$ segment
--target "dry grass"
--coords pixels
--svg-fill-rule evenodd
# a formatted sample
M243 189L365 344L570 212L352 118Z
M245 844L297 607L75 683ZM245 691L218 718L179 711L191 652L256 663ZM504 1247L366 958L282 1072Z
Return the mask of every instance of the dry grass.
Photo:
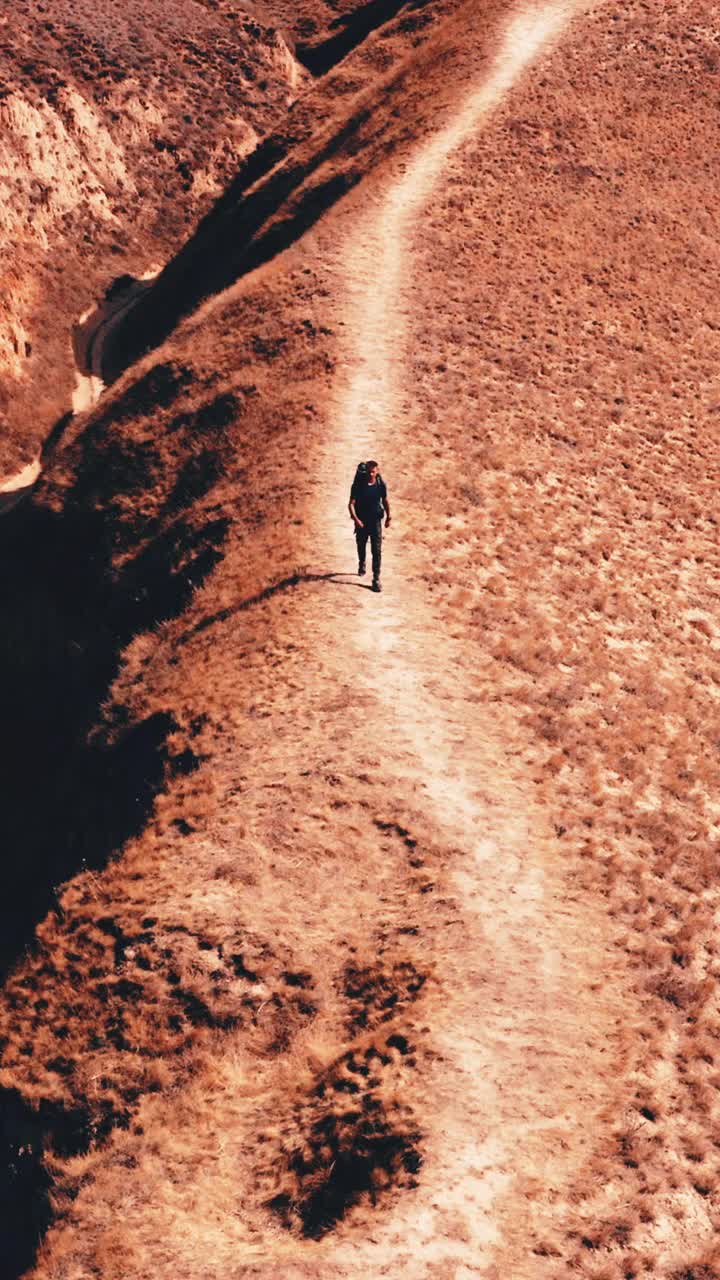
M34 455L57 418L69 407L75 377L69 340L74 323L119 275L148 271L171 256L262 134L280 119L307 79L270 21L265 26L235 4L213 9L188 0L167 0L155 6L151 23L143 4L126 4L120 13L111 4L68 4L57 0L50 6L30 2L0 34L0 116L3 136L0 164L6 175L0 229L6 265L0 348L0 473L10 472L18 459Z
M413 313L419 318L407 348L418 392L407 413L421 446L409 470L419 474L428 446L438 453L428 513L410 514L420 543L414 561L448 627L468 637L467 688L510 707L531 736L525 752L558 833L558 856L570 861L580 891L604 898L644 1014L632 1040L627 1120L613 1119L614 1145L591 1165L578 1187L577 1229L552 1236L541 1275L564 1275L566 1266L589 1276L696 1274L672 1266L717 1227L712 1201L719 1170L716 1146L718 1044L715 869L717 864L716 633L718 555L712 495L718 479L713 458L715 333L712 317L716 248L701 229L712 186L700 103L712 95L715 37L681 3L667 10L650 38L638 6L610 15L601 11L508 108L499 124L453 163L441 202L417 235ZM451 519L432 517L439 487ZM655 112L670 83L673 103ZM686 217L688 190L700 216ZM582 96L568 98L566 86L583 84ZM504 175L512 155L512 185Z
M63 0L54 0L50 21L43 5L31 4L13 29L13 40L0 38L0 115L5 125L0 159L12 177L0 220L0 234L14 249L5 276L4 334L0 338L0 471L9 472L36 451L70 403L75 374L69 345L73 325L119 276L155 271L172 258L260 139L274 130L273 145L283 150L322 131L335 116L342 122L344 100L388 73L428 36L431 23L456 6L452 0L435 0L420 14L404 14L373 35L311 94L312 79L293 56L282 30L288 22L320 37L334 11L312 3L288 14L284 5L264 4L258 16L230 0L206 5L202 0L164 0L150 24L138 0L125 8L121 19L105 4L67 8ZM287 108L302 97L312 101L298 112Z
M75 424L38 500L50 509L102 506L113 539L111 576L163 550L168 529L189 508L193 527L233 519L212 586L197 590L192 609L136 635L107 702L107 713L132 724L172 709L174 729L165 740L168 761L190 759L190 772L170 767L143 836L107 869L77 874L38 933L39 946L7 982L3 1086L18 1085L32 1107L49 1098L61 1109L47 1141L55 1147L57 1243L37 1274L118 1276L164 1265L168 1229L178 1264L189 1277L205 1265L197 1250L198 1206L206 1203L210 1233L230 1216L238 1228L221 1242L227 1265L274 1224L279 1241L295 1221L289 1202L281 1215L266 1202L288 1192L295 1143L324 1125L353 1173L346 1206L353 1211L409 1178L410 1149L420 1143L418 1122L397 1099L397 1074L413 1075L415 1014L402 1021L426 985L429 961L406 924L406 899L396 895L399 866L424 908L422 856L408 818L399 830L381 814L403 814L403 797L379 793L371 765L354 760L344 772L321 733L319 765L307 738L323 708L307 703L308 655L288 614L303 586L253 601L271 585L296 573L302 553L302 516L288 525L287 508L303 513L306 446L296 422L315 422L319 385L332 377L314 276L297 269L291 297L271 299L264 286L244 298L245 338L235 330L239 301L226 303L210 342L231 372L226 380L200 373L211 352L196 327L183 353L128 378L89 426ZM329 1071L349 1080L351 1054L371 1052L367 1029L381 1026L379 1076L368 1085L367 1126L340 1123L341 1111L321 1109L316 1090ZM306 1174L309 1223L318 1217L323 1177L337 1217L339 1193L324 1155ZM103 1204L121 1190L130 1169L147 1188L109 1227ZM210 450L221 465L211 472L203 461L200 490L181 483L194 459ZM268 707L275 699L289 725L307 725L294 743L279 734ZM280 329L286 334L274 362L268 359L266 335ZM318 673L330 709L341 707L337 687ZM276 1145L259 1142L258 1130L273 1121ZM284 403L275 394L280 363L288 389ZM307 1087L300 1090L300 1066L308 1052ZM239 1135L218 1165L227 1132ZM238 1184L250 1207L237 1215ZM81 1128L74 1148L66 1136L71 1124ZM185 1142L188 1124L197 1130L198 1146ZM376 900L388 894L379 927ZM159 1143L139 1154L150 1131ZM241 1132L248 1134L240 1165Z
M172 402L145 402L152 359L126 377L96 419L80 427L42 489L40 503L60 512L102 501L114 542L108 574L163 541L179 486L194 523L229 522L212 575L175 609L140 616L106 700L129 724L171 711L167 756L197 764L190 772L168 769L152 815L116 862L74 877L6 986L4 1085L82 1116L95 1145L52 1157L56 1219L35 1269L40 1278L341 1274L388 1217L409 1240L416 1181L438 1146L433 1123L443 1084L433 1037L461 970L449 931L461 908L446 871L457 852L431 819L404 757L362 731L388 715L352 671L339 672L321 584L302 577L319 562L313 512L328 495L314 464L343 343L338 241L378 189L371 181L286 261L276 263L188 320L156 362L182 375ZM606 1102L583 1165L563 1166L561 1150L590 1096L567 1094L530 1166L498 1196L499 1275L708 1278L720 1273L714 1250L720 1031L716 994L716 575L712 291L717 252L703 222L712 191L710 172L687 156L712 153L699 124L713 91L714 42L699 10L677 2L651 21L640 4L592 17L512 99L496 124L452 162L440 198L414 237L405 405L393 461L410 583L447 636L469 719L507 727L507 773L477 781L494 798L522 772L551 832L555 870L590 920L599 902L615 942L604 958L620 1029L605 1061L592 1042L586 1070L599 1075ZM487 954L472 953L471 993L491 1025L493 964L508 939L493 937ZM193 476L207 476L206 434L227 404L212 487L195 494ZM390 1260L398 1275L419 1262L399 1251ZM108 456L113 462L106 490L93 488ZM598 1039L609 1023L598 992ZM442 1225L462 1243L463 1221Z

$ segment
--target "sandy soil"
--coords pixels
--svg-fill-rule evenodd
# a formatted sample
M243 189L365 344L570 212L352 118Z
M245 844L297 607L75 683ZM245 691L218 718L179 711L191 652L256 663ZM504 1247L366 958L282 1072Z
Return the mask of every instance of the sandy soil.
M707 217L709 156L688 162L686 141L715 95L712 24L689 22L694 5L676 0L657 22L640 2L617 11L527 6L492 34L500 9L464 9L411 70L384 84L371 115L375 145L363 152L354 133L327 168L357 165L358 186L282 256L186 320L168 344L113 387L91 418L73 423L31 509L54 552L31 563L49 597L8 618L27 649L46 628L60 643L35 658L60 688L110 670L81 726L88 754L56 733L71 762L48 806L47 843L72 845L59 907L38 925L38 949L20 958L0 1004L4 1084L49 1113L54 1217L34 1271L39 1280L358 1276L715 1280L718 1182L717 848L717 594L713 238L684 215L689 192ZM361 455L379 456L395 504L380 598L356 578L346 491ZM138 801L134 733L163 747L156 803ZM431 87L436 119L418 113L418 85ZM138 802L131 830L106 826ZM116 791L89 750L100 741ZM46 737L30 733L26 749L32 765ZM72 561L77 597L69 602L64 563ZM44 727L53 700L32 710Z
M36 459L7 478L0 483L0 494L12 493L20 489L27 488L33 484L39 475L41 467L40 461Z
M158 265L153 265L137 279L129 276L123 288L111 290L110 294L83 312L73 329L73 352L76 366L75 387L72 398L72 409L74 413L86 412L96 404L105 389L102 373L102 359L103 347L112 326L133 309L160 269Z
M553 869L549 823L534 801L532 783L515 764L511 724L479 712L468 699L462 660L415 575L409 535L404 541L401 516L384 537L389 590L381 597L339 592L325 610L318 643L338 661L328 678L340 689L349 669L374 712L371 725L383 772L416 797L435 840L451 853L444 865L453 912L435 931L435 944L443 955L442 1014L432 1027L441 1051L426 1183L399 1224L391 1218L364 1247L354 1240L337 1259L379 1275L391 1251L396 1258L390 1274L470 1276L508 1275L508 1241L502 1238L502 1193L509 1193L517 1213L517 1178L523 1167L543 1170L556 1186L571 1179L581 1163L608 1095L618 994L603 983L609 945L602 916L578 904ZM337 252L346 280L345 316L340 320L347 344L330 419L338 428L313 466L329 486L332 512L342 512L348 481L360 456L385 458L390 475L405 453L402 404L408 394L404 318L419 305L411 246L414 229L437 193L449 155L479 128L530 62L556 37L581 7L562 3L524 7L509 21L493 67L444 130L420 147L389 188L377 192L372 210ZM317 544L331 548L338 566L353 555L347 522L335 516L318 524ZM512 1275L536 1275L527 1261L515 1256ZM413 1237L418 1251L401 1262L396 1253ZM498 1271L488 1260L499 1241L503 1268Z
M36 459L0 482L0 515L7 513L30 493L41 471L40 459Z
M406 316L419 304L411 237L440 189L448 155L479 129L525 68L562 30L573 11L552 5L526 8L511 22L487 74L447 124L376 187L362 217L346 217L347 238L320 244L337 275L331 317L344 337L322 444L308 446L297 555L302 559L300 589L265 606L292 642L278 660L257 729L232 772L245 800L226 807L213 837L228 847L251 837L274 848L268 865L253 861L264 930L291 949L294 969L311 974L322 1013L294 1042L292 1086L286 1060L262 1057L239 1036L217 1048L222 1095L240 1073L243 1111L234 1110L232 1150L244 1207L217 1239L211 1220L225 1201L228 1171L225 1155L197 1168L186 1162L173 1117L161 1158L169 1166L180 1160L181 1204L161 1197L124 1204L122 1247L140 1270L162 1264L154 1243L173 1231L175 1267L194 1277L201 1262L196 1241L206 1238L202 1274L234 1275L454 1277L538 1275L527 1246L587 1159L601 1115L614 1098L614 1060L620 1061L621 983L609 979L607 927L601 912L566 884L550 853L555 832L536 795L513 718L468 697L464 650L439 619L418 570L424 551L404 529L403 501L386 540L385 594L377 598L351 573L355 548L345 508L349 481L360 455L380 455L393 493L393 469L407 448L401 406L408 389L404 349ZM315 1095L302 1080L318 1076L317 1055L331 1074L363 1043L343 1032L333 991L354 954L386 970L423 972L423 996L400 1002L386 1030L411 1048L386 1070L396 1074L385 1105L400 1131L421 1130L421 1172L384 1209L371 1214L361 1205L323 1239L285 1239L266 1207ZM192 1113L203 1148L216 1150L228 1106L207 1106L189 1082L173 1115ZM109 1161L92 1157L92 1195L99 1207L112 1192L117 1146ZM38 1275L60 1275L69 1232L59 1229ZM332 864L318 875L297 873L311 854L316 829ZM102 1274L118 1275L119 1258L108 1244ZM384 835L381 847L369 852L367 822ZM338 813L325 818L330 776ZM281 834L287 822L295 833L285 855ZM243 615L227 629L241 643ZM302 1204L303 1189L294 1189L289 1202ZM233 914L230 890L221 912Z

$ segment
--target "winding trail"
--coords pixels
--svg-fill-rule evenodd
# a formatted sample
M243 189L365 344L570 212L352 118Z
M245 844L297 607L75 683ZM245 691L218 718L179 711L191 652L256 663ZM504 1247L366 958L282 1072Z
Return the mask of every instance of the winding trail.
M433 1039L441 1054L421 1119L430 1137L420 1190L365 1241L336 1242L335 1261L376 1275L393 1255L392 1276L423 1277L536 1276L538 1259L526 1258L533 1220L544 1225L543 1196L528 1192L523 1180L541 1179L543 1191L568 1185L587 1155L611 1075L613 1010L602 999L604 922L571 897L553 861L555 833L519 760L516 725L468 700L462 645L445 633L413 567L413 549L402 542L400 509L385 546L385 593L336 592L331 622L343 639L337 654L339 682L351 669L378 719L372 728L387 779L402 780L436 833L451 911L439 912L433 945L441 973L442 996L433 1013ZM335 433L320 462L334 512L345 512L348 482L359 458L374 456L399 472L403 455L402 400L413 392L404 383L403 351L406 316L422 305L409 249L413 230L439 189L448 157L479 129L533 59L561 34L580 6L553 3L521 10L511 19L489 75L464 103L448 127L421 146L339 251L345 270L344 330L349 341L336 387ZM348 518L327 516L318 536L342 564L354 555Z
M537 1280L550 1274L532 1245L567 1226L557 1221L594 1146L599 1116L609 1104L619 1053L618 1012L603 978L608 948L602 913L573 894L559 865L556 833L527 762L527 730L501 705L478 699L469 681L476 639L447 632L423 579L424 548L402 537L410 506L400 500L387 541L383 595L375 596L349 573L356 555L346 506L349 480L360 457L379 456L393 493L409 446L401 408L412 392L404 358L409 318L438 303L413 265L412 243L427 208L439 196L449 159L483 126L529 64L560 36L579 6L554 3L518 9L486 73L449 123L382 177L313 234L327 237L327 311L345 335L324 442L308 442L306 502L294 516L298 546L310 559L293 592L278 591L257 602L265 634L293 639L275 652L269 688L260 681L252 731L223 738L232 792L213 826L195 838L213 846L207 866L238 864L237 880L212 878L201 904L234 930L247 912L257 913L262 937L280 939L297 973L313 973L318 1016L289 1054L258 1050L278 1037L269 999L258 1006L255 1030L214 1042L216 1077L183 1086L182 1105L173 1097L168 1143L160 1156L174 1173L167 1198L128 1193L111 1152L88 1193L105 1215L105 1195L117 1209L127 1238L163 1270L170 1237L176 1273L286 1280ZM416 1184L359 1205L319 1239L286 1232L268 1212L268 1196L277 1194L277 1143L304 1144L302 1105L315 1115L318 1063L358 1042L357 1027L338 1021L337 985L355 957L390 964L411 961L423 978L417 999L390 1006L409 1048L399 1077L387 1077L387 1113L408 1115L423 1158ZM186 912L186 888L178 876L176 913ZM241 616L235 622L239 653L249 634ZM240 875L244 849L253 877ZM188 1116L196 1145L186 1150Z
M4 515L29 495L32 491L41 471L41 463L40 458L36 458L12 475L0 482L0 516Z
M449 156L479 129L491 112L501 102L526 67L561 32L578 9L563 0L534 9L523 7L510 21L489 78L472 93L450 124L421 147L387 196L379 212L360 226L347 251L349 304L348 329L355 343L355 366L340 401L340 443L351 443L360 457L382 438L385 423L392 420L398 397L396 379L402 366L396 358L403 336L403 297L410 230L432 197Z
M140 277L127 277L127 283L114 290L112 286L105 298L89 307L79 318L73 328L72 338L76 370L75 375L76 383L72 399L72 409L76 415L94 407L105 389L103 366L104 348L115 327L138 305L158 274L159 267L153 266Z

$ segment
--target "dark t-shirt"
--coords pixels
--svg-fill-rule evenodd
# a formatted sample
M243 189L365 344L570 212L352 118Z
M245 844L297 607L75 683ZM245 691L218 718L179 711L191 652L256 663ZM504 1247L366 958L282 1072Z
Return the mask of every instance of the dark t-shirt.
M351 490L351 497L355 502L355 509L358 517L365 525L382 520L384 513L383 501L387 495L387 489L383 480L378 477L372 486L363 476L354 480Z

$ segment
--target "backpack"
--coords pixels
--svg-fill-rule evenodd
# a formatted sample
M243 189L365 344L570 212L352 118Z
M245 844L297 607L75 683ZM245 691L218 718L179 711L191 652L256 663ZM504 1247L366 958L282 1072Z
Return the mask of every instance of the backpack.
M357 466L353 484L355 484L366 479L367 477L367 468L365 462L360 462ZM381 482L382 478L378 470L377 480Z

